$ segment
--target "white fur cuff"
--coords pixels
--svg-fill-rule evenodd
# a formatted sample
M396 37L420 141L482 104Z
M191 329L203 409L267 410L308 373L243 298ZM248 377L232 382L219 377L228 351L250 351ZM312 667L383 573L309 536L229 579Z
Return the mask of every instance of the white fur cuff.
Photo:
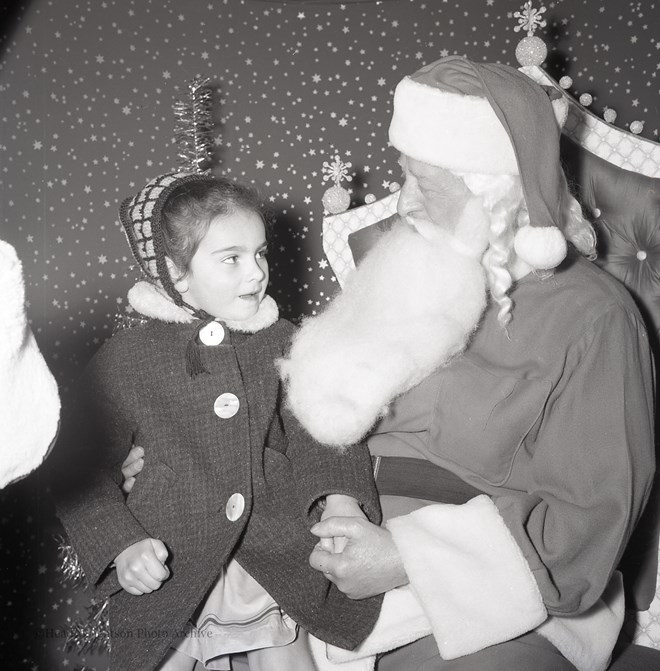
M567 617L550 616L536 631L548 640L580 671L605 671L609 665L612 652L622 627L625 613L623 578L620 572L615 571L602 597L587 611L577 616Z
M402 558L411 586L430 622L441 656L446 660L477 652L486 647L506 641L532 630L544 621L547 616L540 592L526 560L491 499L486 496L479 496L462 505L436 504L419 509L408 515L391 519L387 524Z
M415 641L432 633L428 619L411 588L407 586L389 591L385 595L379 617L371 633L358 647L351 651L325 644L310 636L310 640L313 654L319 671L369 671L374 668L375 654L390 651Z

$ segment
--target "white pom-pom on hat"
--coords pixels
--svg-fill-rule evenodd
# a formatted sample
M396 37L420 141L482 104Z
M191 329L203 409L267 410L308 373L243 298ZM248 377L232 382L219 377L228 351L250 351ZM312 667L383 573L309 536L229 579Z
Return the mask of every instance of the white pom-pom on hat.
M559 265L567 255L567 245L564 235L556 226L536 226L526 225L517 231L514 238L514 248L518 257L536 270L549 270Z

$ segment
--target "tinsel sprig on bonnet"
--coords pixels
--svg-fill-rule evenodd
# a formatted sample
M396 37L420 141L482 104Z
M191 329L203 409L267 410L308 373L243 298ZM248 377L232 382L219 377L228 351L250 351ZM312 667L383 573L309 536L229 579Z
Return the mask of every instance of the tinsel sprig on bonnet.
M208 165L211 160L214 146L213 132L214 126L212 115L213 91L209 85L210 79L198 76L187 83L187 95L175 101L173 108L175 119L175 139L177 146L180 171L201 173L208 169Z

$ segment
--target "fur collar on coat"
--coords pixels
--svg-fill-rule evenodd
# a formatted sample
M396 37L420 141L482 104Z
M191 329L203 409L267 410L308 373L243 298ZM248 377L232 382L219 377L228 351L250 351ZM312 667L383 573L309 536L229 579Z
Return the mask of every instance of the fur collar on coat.
M191 323L196 319L185 309L176 305L164 291L155 285L144 281L139 281L128 291L128 298L130 306L139 313L147 317L171 323ZM221 320L230 330L248 333L254 333L270 326L278 320L279 314L277 304L269 295L265 295L256 314L249 319L240 321Z

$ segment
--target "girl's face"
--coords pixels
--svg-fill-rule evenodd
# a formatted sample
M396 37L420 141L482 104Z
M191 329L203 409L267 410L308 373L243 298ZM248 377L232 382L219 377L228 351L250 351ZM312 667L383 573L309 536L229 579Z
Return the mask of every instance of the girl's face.
M234 212L213 219L206 234L200 243L191 261L189 272L174 285L183 296L185 301L195 308L202 309L220 320L240 321L250 318L257 312L265 293L269 277L268 263L266 258L267 248L264 224L260 216L255 212L239 209Z

